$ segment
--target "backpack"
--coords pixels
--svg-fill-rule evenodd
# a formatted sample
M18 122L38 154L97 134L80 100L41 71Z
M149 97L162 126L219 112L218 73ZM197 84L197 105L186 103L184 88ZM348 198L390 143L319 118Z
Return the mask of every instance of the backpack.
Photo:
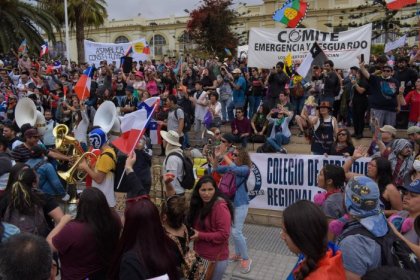
M236 174L230 171L223 175L219 183L218 187L221 193L225 194L230 200L234 199L237 190L236 179ZM243 183L247 181L249 174L245 177L245 178L239 185L239 186ZM246 184L245 183L245 188L247 192L248 192Z
M177 112L179 108L180 109L184 112L184 123L183 132L187 132L190 131L191 127L191 117L183 108L179 107L177 107L174 112L174 113L176 120L178 120L178 116Z
M266 141L263 145L257 148L256 153L274 153L277 151L267 142Z
M34 208L34 214L32 215L21 214L17 209L11 209L10 205L6 209L4 216L4 222L12 224L18 227L22 231L20 232L25 232L45 237L47 236L50 230L44 215L43 208L37 205Z
M183 165L183 177L182 181L178 180L181 186L185 189L193 189L193 188L195 184L195 178L193 168L193 164L190 158L189 158L184 155L179 154L181 153L175 152L171 152L166 158L165 163L165 167L169 157L173 155L178 157L182 159Z
M392 230L389 230L385 236L381 237L376 237L364 227L360 226L361 227L356 227L346 232L339 237L339 242L348 236L358 234L362 235L374 240L381 248L381 258L382 266L394 266L413 271L420 272L420 264L416 256L413 252L404 241L394 234Z

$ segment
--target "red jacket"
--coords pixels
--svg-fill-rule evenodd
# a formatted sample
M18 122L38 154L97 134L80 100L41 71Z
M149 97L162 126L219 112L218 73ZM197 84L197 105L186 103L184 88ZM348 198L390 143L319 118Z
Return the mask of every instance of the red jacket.
M194 227L199 233L199 238L194 243L194 249L198 255L206 259L214 261L215 260L227 260L229 256L229 239L231 228L231 224L232 220L228 206L226 201L220 198L219 200L215 202L211 211L204 220L204 227L200 226L199 218L198 217L194 223Z

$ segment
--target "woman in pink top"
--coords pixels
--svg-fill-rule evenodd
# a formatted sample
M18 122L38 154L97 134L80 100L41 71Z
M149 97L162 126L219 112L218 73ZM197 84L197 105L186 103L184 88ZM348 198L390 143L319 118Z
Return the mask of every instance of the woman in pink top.
M147 80L146 87L147 91L149 92L151 96L154 96L159 95L158 81L159 83L160 81L161 80L157 80L155 76L155 73L152 72L148 74L147 77L146 82Z
M229 252L229 237L234 216L232 204L219 190L214 179L210 176L203 176L197 183L193 191L190 204L190 210L188 218L188 223L194 233L190 238L194 241L194 249L200 257L210 261L215 261L215 268L211 280L217 280L222 279L228 264Z

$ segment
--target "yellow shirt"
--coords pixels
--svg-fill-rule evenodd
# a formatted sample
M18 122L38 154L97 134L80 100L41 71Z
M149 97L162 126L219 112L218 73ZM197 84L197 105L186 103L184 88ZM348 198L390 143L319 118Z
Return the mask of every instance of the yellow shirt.
M113 148L110 147L105 149L102 151L100 156L96 163L95 167L97 171L100 171L106 174L110 172L111 170L115 171L116 167L116 156L115 152ZM112 159L110 156L108 153L112 154Z

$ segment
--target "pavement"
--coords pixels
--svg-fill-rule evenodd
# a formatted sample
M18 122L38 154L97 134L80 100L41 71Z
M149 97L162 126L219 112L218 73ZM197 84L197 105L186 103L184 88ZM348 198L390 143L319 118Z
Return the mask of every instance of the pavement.
M244 224L244 235L246 239L248 247L248 253L252 261L251 271L247 274L242 274L240 271L240 262L230 263L226 271L223 279L226 280L230 279L235 280L243 279L252 280L285 280L296 263L297 257L289 251L285 243L280 236L280 228L250 224ZM231 238L230 243L230 253L234 252L233 241Z

